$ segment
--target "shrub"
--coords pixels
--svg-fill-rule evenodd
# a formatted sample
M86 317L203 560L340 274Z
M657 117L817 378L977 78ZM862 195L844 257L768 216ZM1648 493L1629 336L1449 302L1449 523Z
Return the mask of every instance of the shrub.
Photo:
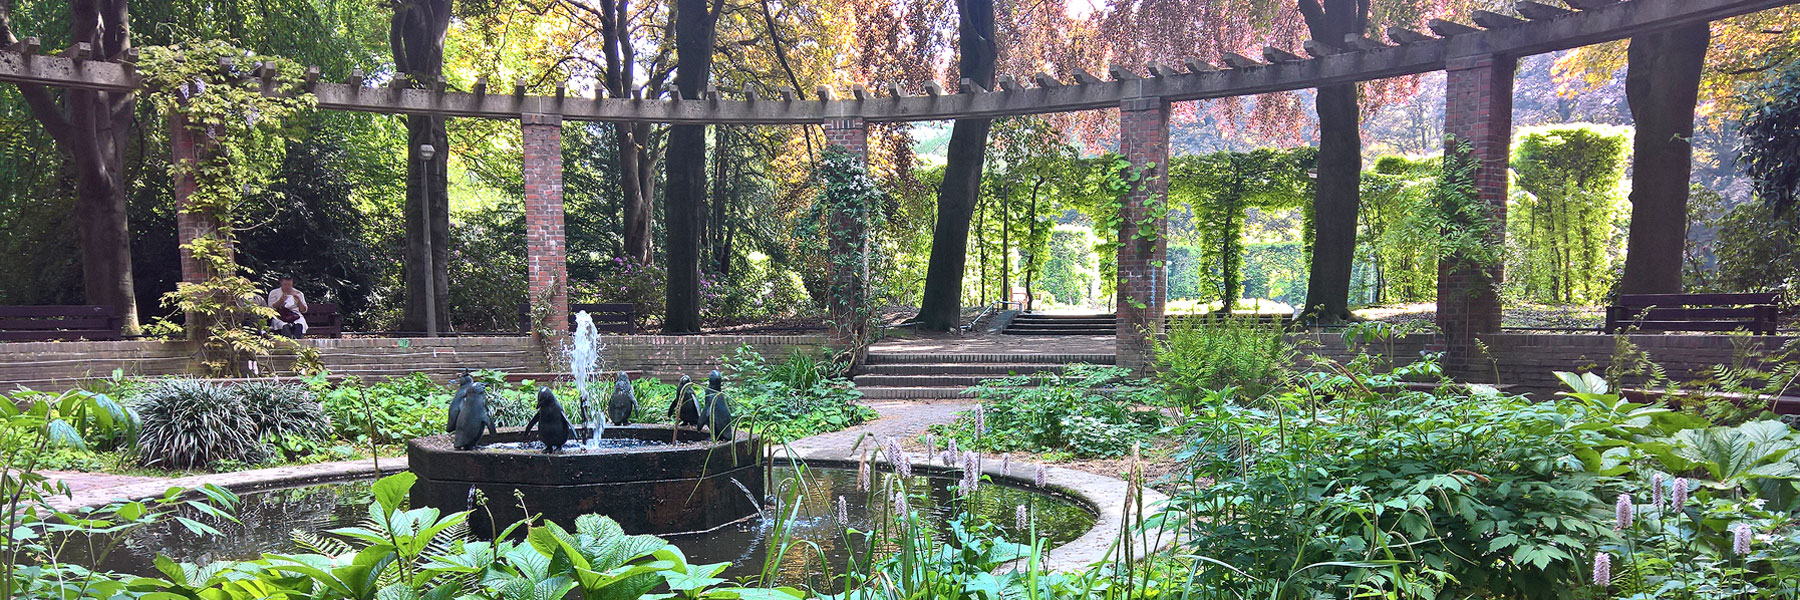
M742 346L724 362L722 371L729 375L725 391L742 429L752 430L772 442L785 442L820 433L839 430L878 417L878 412L856 403L863 394L848 380L837 375L842 369L838 364L795 350L782 362L770 366L761 354L748 346Z
M1161 388L1128 379L1130 371L1119 367L1071 364L1063 373L1008 377L988 380L969 389L983 402L979 420L974 413L965 414L949 426L934 426L933 431L953 436L966 447L987 451L1067 452L1082 457L1115 457L1125 454L1134 442L1145 440L1160 427L1161 418L1156 411L1137 408L1158 401ZM976 431L977 419L985 425L985 431Z
M177 468L203 468L220 461L255 462L261 455L257 422L240 397L215 384L195 379L172 378L158 381L143 388L130 404L143 420L137 447L144 464Z
M446 419L448 403L453 391L420 372L364 387L359 379L350 377L335 385L327 383L323 376L316 376L307 382L317 394L339 437L367 447L372 430L375 443L386 444L403 443L409 439L441 433Z
M227 391L239 399L254 419L259 437L266 440L293 436L311 440L328 439L331 435L331 421L308 388L302 385L264 381L254 381L231 386Z
M1284 340L1282 327L1279 323L1220 315L1175 320L1164 342L1158 343L1157 360L1162 370L1158 378L1181 396L1190 400L1205 396L1207 392L1235 386L1241 396L1259 397L1274 389L1284 377L1291 352Z

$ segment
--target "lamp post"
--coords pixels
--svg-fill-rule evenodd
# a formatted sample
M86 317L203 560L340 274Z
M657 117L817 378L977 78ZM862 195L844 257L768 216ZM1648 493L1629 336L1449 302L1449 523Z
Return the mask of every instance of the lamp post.
M425 288L424 309L426 337L437 337L438 333L437 329L435 287L435 255L432 243L434 229L431 218L430 169L436 150L431 144L423 144L418 147L421 164L420 195L421 199L420 213L423 224L423 243L425 259L423 278Z

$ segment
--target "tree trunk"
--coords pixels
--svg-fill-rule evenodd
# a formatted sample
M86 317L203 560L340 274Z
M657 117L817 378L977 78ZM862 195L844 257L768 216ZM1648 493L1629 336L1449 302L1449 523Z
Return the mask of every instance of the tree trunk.
M434 299L438 330L447 330L451 321L448 298L449 208L447 193L447 160L449 152L444 119L438 116L408 115L406 119L408 134L407 186L403 269L405 288L401 330L424 331L427 293ZM444 40L451 16L452 0L408 0L395 4L390 26L389 41L397 72L410 79L410 84L417 87L431 86L442 73ZM420 146L427 144L434 148L435 154L429 162L421 159ZM425 284L427 268L432 275L434 289L427 291ZM426 223L421 213L429 201L430 223ZM431 252L425 252L428 239Z
M1305 309L1320 321L1333 322L1349 319L1348 298L1355 248L1361 164L1357 90L1354 84L1318 88L1316 103L1319 120L1320 139L1314 205L1316 227Z
M664 333L692 333L701 331L699 265L707 196L706 125L675 125L669 130L665 211L668 278ZM676 0L677 88L684 98L698 99L708 80L717 12L709 9L707 0Z
M649 265L653 259L652 215L655 209L653 200L654 179L645 175L654 175L656 161L646 147L651 125L645 124L619 123L614 125L615 138L619 148L620 164L619 173L623 204L623 236L625 257L641 265Z
M1685 248L1692 151L1691 141L1699 80L1710 38L1709 24L1701 23L1631 38L1628 56L1626 92L1635 127L1633 150L1632 210L1625 266L1619 288L1620 294L1678 293L1682 292L1682 259Z
M53 90L42 85L17 84L22 99L56 144L59 153L69 161L75 174L77 231L82 264L85 302L110 307L121 320L125 334L139 333L139 322L132 271L123 152L133 124L136 94L73 89ZM71 41L91 44L97 60L117 61L131 48L128 0L70 0ZM0 1L0 41L9 46L19 41L13 29L9 3Z
M1350 319L1348 298L1356 241L1356 227L1360 198L1361 149L1359 120L1358 89L1355 83L1317 88L1316 99L1320 138L1313 210L1314 234L1305 311L1318 321L1332 322ZM1339 43L1348 34L1362 34L1367 28L1369 0L1299 0L1299 6L1313 39Z
M987 119L957 119L954 124L947 151L947 162L940 190L932 245L918 319L924 329L946 331L958 327L961 316L961 297L970 223L978 193L991 121ZM996 55L993 0L957 0L960 24L959 41L959 75L989 89L993 86Z

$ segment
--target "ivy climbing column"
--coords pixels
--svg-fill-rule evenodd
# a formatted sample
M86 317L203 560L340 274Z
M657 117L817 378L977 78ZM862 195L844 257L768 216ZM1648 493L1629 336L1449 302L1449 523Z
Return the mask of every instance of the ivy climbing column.
M1465 227L1475 235L1457 243L1458 236L1452 235L1451 254L1440 259L1437 298L1437 323L1444 336L1447 368L1456 373L1481 373L1482 358L1477 342L1480 335L1499 332L1501 317L1499 290L1503 275L1498 249L1504 242L1512 113L1512 96L1516 59L1491 55L1454 59L1446 67L1446 182L1450 182L1438 199L1452 227Z
M528 288L533 327L539 331L565 332L568 321L568 299L566 277L566 252L564 223L561 115L527 113L522 115L524 201Z
M829 219L829 260L830 279L827 308L833 343L845 348L860 349L863 336L862 325L868 273L868 238L865 222L854 208L834 206ZM860 116L828 119L823 126L828 145L848 151L865 169L867 164L867 131L865 122Z
M1132 167L1123 174L1129 186L1121 201L1117 264L1117 295L1116 364L1136 371L1145 371L1152 363L1154 346L1163 329L1167 289L1166 254L1166 203L1169 132L1168 122L1169 104L1160 98L1137 98L1124 101L1120 108L1120 150Z
M183 173L176 177L173 184L177 210L176 215L179 250L179 264L183 283L200 283L209 278L210 274L203 263L194 256L188 245L195 239L217 229L218 223L201 212L188 210L190 201L198 186L192 173ZM183 115L176 114L169 117L169 131L173 164L196 163L199 158L199 146Z

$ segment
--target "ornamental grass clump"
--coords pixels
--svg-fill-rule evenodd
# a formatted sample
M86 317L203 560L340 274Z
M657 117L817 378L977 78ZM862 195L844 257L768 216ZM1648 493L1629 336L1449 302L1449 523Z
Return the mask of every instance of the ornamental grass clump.
M312 440L328 439L332 434L330 418L308 388L302 385L262 381L253 381L229 387L230 393L240 399L255 421L259 437L263 439L278 439L291 436Z
M220 461L254 462L261 454L257 422L240 397L215 384L195 379L165 379L144 387L132 402L132 407L142 418L143 426L138 442L138 450L145 465L180 469L208 467Z

